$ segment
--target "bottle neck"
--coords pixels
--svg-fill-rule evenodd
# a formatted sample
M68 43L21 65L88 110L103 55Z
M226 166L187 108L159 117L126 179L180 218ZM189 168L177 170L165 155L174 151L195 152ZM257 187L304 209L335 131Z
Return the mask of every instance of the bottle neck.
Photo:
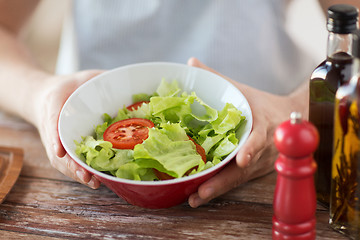
M350 55L351 55L352 49L353 34L349 33L350 34L341 34L330 32L329 31L328 39L327 56L330 57L331 57L337 53L342 52L346 53Z

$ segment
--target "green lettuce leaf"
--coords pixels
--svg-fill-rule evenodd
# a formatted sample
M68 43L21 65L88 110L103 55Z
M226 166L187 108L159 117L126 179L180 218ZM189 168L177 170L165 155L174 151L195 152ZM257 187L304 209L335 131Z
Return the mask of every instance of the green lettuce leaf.
M151 119L152 117L150 109L150 105L147 103L143 103L143 104L136 109L137 110L127 111L128 118L140 118Z
M204 164L199 154L197 153L195 145L192 141L190 141L184 129L178 124L162 124L161 129L149 129L149 137L141 144L136 145L134 149L134 157L138 165L145 168L154 168L176 178L182 177L189 169Z
M137 93L139 94L134 94L132 97L132 102L134 103L144 101L150 101L150 98L154 95L150 95L145 93Z
M221 140L221 141L218 146L214 148L212 153L210 154L214 157L216 157L221 158L226 156L232 152L236 147L238 143L238 139L235 137L235 133L231 133Z
M131 180L148 181L152 181L157 179L156 175L154 173L152 168L145 168L141 167L135 162L130 162L123 165L118 168L114 175L117 177Z
M211 124L216 134L222 134L228 132L228 131L236 129L237 127L245 118L240 111L231 104L227 103L223 109L219 112L219 116L218 117L215 121L211 122Z
M159 86L156 91L157 94L161 97L168 97L168 96L172 97L177 96L178 93L180 93L181 89L179 88L178 83L176 80L174 80L170 83L169 83L163 78Z
M113 149L111 143L103 140L96 140L90 136L85 137L81 143L76 143L77 148L76 149L76 153L84 160L85 160L88 165L95 169L99 171L113 171L117 169L124 164L133 160L133 150L123 150Z

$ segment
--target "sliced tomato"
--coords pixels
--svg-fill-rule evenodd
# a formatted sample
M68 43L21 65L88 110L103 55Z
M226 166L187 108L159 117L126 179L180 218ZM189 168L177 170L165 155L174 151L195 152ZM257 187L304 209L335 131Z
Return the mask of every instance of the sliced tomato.
M134 103L126 107L129 111L137 110L143 103L149 103L149 101L141 101Z
M197 152L198 152L204 162L206 163L206 153L204 148L200 145L195 142L195 140L190 137L188 138L195 144Z
M110 125L106 130L103 135L104 140L111 142L114 148L121 149L133 149L135 145L140 144L146 139L148 138L149 127L150 128L154 127L154 123L148 119L138 118L131 118L116 122Z
M195 144L197 152L198 152L204 162L205 164L206 162L206 154L204 148L200 145L195 142L195 140L188 136L191 141ZM171 176L166 173L161 172L156 169L154 169L154 172L158 179L163 180L167 180L175 178ZM192 171L193 169L197 169L197 166L190 169L184 174L185 176L189 175Z

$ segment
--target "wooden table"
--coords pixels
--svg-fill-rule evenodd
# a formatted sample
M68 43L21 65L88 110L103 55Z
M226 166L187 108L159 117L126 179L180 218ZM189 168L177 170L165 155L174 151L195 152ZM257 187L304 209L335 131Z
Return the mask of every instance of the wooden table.
M236 189L196 209L189 207L187 203L168 209L152 210L144 209L130 205L103 186L95 191L66 177L51 167L36 130L28 124L13 118L0 115L0 146L19 147L24 150L24 164L19 178L5 200L0 206L0 239L168 239L271 239L273 210L272 206L273 194L276 178L276 172L242 185ZM317 220L317 239L347 239L328 227L328 211L319 206L316 214Z

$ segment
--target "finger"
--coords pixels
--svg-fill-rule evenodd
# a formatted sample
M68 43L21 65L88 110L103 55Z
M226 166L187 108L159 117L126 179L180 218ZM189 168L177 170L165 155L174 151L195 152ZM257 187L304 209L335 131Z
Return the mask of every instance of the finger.
M84 169L80 167L79 166L77 170L75 170L75 173L78 179L77 180L83 184L87 185L88 186L93 189L96 189L100 187L101 183L96 177L88 172Z
M247 168L240 168L237 166L235 161L231 161L225 168L216 175L208 180L199 187L198 192L191 195L188 200L190 206L195 208L208 202L214 198L217 197L238 186L242 183L246 181L248 174Z
M58 118L64 102L60 100L64 98L60 95L58 96L53 96L48 100L52 102L50 103L51 109L48 109L48 121L51 123L57 123L55 124L49 124L45 131L47 139L51 141L51 145L57 158L52 161L52 165L61 172L66 175L82 183L87 185L92 188L97 188L100 186L100 182L88 172L75 163L75 161L68 156L63 146L62 146L58 132ZM103 72L99 70L95 70L91 71L86 71L80 72L75 75L75 80L76 78L79 86L82 83ZM51 151L50 153L47 155L51 155ZM53 109L54 111L50 110Z
M53 166L65 175L73 179L94 189L98 188L101 185L100 181L87 171L80 166L67 154L63 157L62 158L58 158L54 161L53 162Z
M266 136L267 134L265 129L257 129L252 131L248 138L240 149L236 156L236 162L239 167L243 168L250 165L250 163L255 163L258 159L254 157L257 155L265 148L266 142L267 137Z
M201 68L203 69L214 73L225 78L225 76L224 76L213 69L209 67L200 61L196 58L195 57L192 57L188 60L187 64L190 66Z
M53 167L54 167L62 173L67 176L83 184L88 186L93 189L98 189L101 184L99 180L94 176L76 163L66 152L62 146L62 145L60 141L52 147L54 147L57 155L55 160L51 161ZM59 147L59 149L55 148Z
M243 86L241 83L237 82L226 76L221 74L213 69L209 67L200 61L196 58L195 57L191 57L188 61L187 64L190 66L201 68L205 70L209 71L225 79L231 83L235 86L240 89L244 87Z
M85 70L83 71L77 72L75 76L78 83L83 83L102 73L106 71L103 70Z
M57 136L58 137L54 138L53 144L53 148L57 157L61 158L65 156L66 152L66 151L63 146L60 140L60 138L57 132Z
M50 99L54 102L52 102L52 109L58 109L58 112L56 111L50 115L50 122L57 122L56 126L54 123L52 131L51 129L48 135L53 136L57 136L55 137L49 138L52 139L52 144L55 152L57 156L61 158L62 157L67 153L61 143L57 127L58 127L58 118L59 116L65 100L68 96L65 96L65 99L62 101L60 100L61 96L56 97L56 96ZM87 71L83 71L76 73L74 77L77 83L77 87L99 74L105 72L102 70L85 70ZM72 89L76 91L76 88Z
M65 175L81 183L90 187L90 188L97 189L101 184L99 180L94 176L76 163L68 154L64 154L66 155L64 157L55 159L55 161L52 161L52 165L58 170Z

